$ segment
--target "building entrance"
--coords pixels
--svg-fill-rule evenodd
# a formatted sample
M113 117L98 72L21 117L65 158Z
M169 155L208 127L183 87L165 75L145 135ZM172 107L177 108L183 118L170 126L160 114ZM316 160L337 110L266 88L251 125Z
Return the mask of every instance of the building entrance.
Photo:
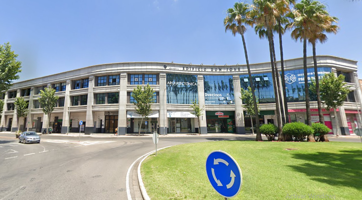
M191 128L192 130L191 118L169 118L169 125L170 129L169 132L172 133L188 133L192 132Z
M230 111L224 111L218 112L212 111L208 111L206 112L207 122L207 131L210 133L234 133L235 131L235 119L234 121L235 116L234 112Z
M118 115L106 115L105 118L105 132L108 133L116 133L116 128L118 128Z

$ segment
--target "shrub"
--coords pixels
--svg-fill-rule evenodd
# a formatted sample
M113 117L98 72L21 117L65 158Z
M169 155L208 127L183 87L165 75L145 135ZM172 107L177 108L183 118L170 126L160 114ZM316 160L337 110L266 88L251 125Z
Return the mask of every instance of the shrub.
M331 131L326 125L319 123L313 123L312 126L313 129L315 134L319 133L320 135L321 136L322 136L329 133Z
M265 134L269 141L272 141L274 138L277 132L277 126L276 126L273 124L263 124L260 128L260 132L263 134Z
M314 130L309 126L303 123L299 122L292 122L294 123L289 123L284 126L283 129L283 134L290 135L290 136L294 136L296 141L297 140L302 141L306 135L307 136L308 136L314 133Z

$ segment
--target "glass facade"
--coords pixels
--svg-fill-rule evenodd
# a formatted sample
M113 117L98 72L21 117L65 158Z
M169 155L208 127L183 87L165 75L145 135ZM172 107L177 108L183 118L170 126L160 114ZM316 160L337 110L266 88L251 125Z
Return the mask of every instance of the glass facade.
M304 69L299 69L297 70L291 70L285 71L286 94L288 102L294 102L305 101L304 82ZM275 102L274 89L271 73L265 73L261 74L253 74L252 77L254 81L255 87L255 92L257 96L260 103L271 103ZM331 68L327 67L318 67L318 74L319 80L326 74L331 72ZM247 89L249 82L248 75L240 75L241 88ZM308 77L308 81L310 85L311 81L316 79L315 78L314 68L307 68ZM316 99L316 95L310 91L309 92L310 100L315 101Z
M205 104L234 104L234 96L233 79L232 75L223 75L217 76L211 75L208 75L204 76L204 84L205 100Z
M197 80L197 76L195 75L189 75L171 74L167 74L166 79L167 101L167 103L172 104L191 104L194 100L198 101L198 93Z

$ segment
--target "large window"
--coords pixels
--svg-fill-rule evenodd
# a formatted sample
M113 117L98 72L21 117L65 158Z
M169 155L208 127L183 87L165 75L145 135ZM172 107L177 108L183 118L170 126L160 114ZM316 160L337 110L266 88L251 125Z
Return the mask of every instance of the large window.
M139 85L143 84L143 75L141 74L131 74L130 77L130 84L133 85Z
M159 93L157 92L152 93L154 94L153 98L153 102L151 103L159 103L158 99ZM129 99L129 103L136 103L136 101L132 96L133 92L129 92L131 93L128 93Z
M118 75L111 75L113 76L109 76L108 79L108 85L119 85L119 80L120 76Z
M12 91L8 92L8 98L15 98L16 97L16 93L18 92L15 91Z
M53 90L54 88L56 92L60 91L60 83L56 83L58 84L53 84Z
M108 103L109 104L114 104L119 102L119 93L108 93L108 97L107 95L108 101L107 99Z
M61 91L65 91L66 89L66 83L61 83Z
M234 104L234 96L233 79L232 75L220 75L216 76L210 75L206 75L208 76L204 76L204 82L205 100L205 104Z
M145 74L144 77L144 84L155 85L157 84L157 76L154 74Z
M96 94L96 104L105 104L105 94Z
M101 77L97 77L97 86L106 86L107 84L107 76L99 76Z
M192 104L192 100L193 101L198 99L197 75L189 75L171 74L167 74L166 79L167 99L167 103L172 104Z
M8 103L7 105L7 109L10 110L14 110L14 103Z
M58 100L58 106L60 107L64 107L64 103L65 99L64 97L60 97Z
M252 74L252 78L254 85L255 89L255 93L259 103L271 103L275 102L275 98L273 86L272 75L271 73L265 73L263 74ZM241 75L240 78L241 88L245 89L246 90L250 86L249 77L248 75Z
M80 89L81 87L81 80L78 80L74 81L74 89Z
M80 96L80 105L87 105L87 101L88 95L84 95Z
M40 108L40 105L38 100L34 100L33 103L33 107L36 108Z
M83 88L88 88L89 86L89 79L84 79L82 80L83 84L82 83Z
M21 92L21 96L30 96L31 89L29 88L27 89L22 89Z
M79 104L79 96L73 96L72 99L72 106L78 106Z

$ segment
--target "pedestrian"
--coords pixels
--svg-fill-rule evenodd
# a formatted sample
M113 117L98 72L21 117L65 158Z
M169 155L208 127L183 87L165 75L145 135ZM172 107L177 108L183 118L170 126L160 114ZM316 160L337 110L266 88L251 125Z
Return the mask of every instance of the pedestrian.
M115 135L118 135L118 128L115 128Z

